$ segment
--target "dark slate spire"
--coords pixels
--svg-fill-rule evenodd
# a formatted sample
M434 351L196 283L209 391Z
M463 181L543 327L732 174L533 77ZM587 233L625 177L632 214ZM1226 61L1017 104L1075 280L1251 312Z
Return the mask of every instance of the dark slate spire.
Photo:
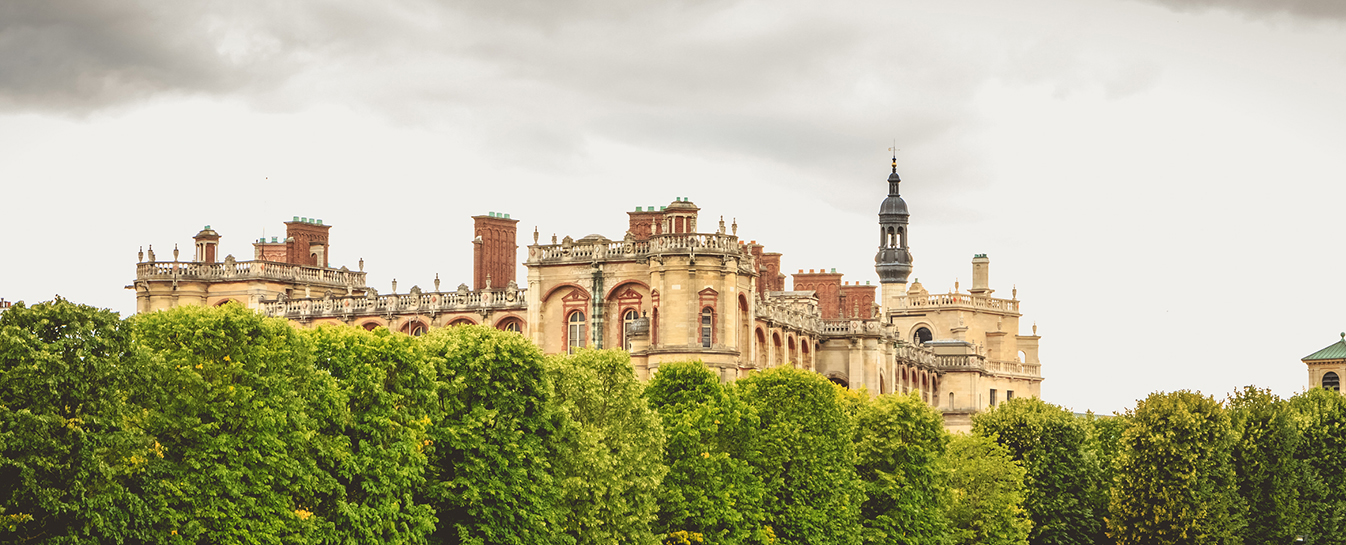
M909 214L907 203L900 197L899 188L901 180L897 170L895 153L892 162L892 172L888 178L889 190L887 198L882 202L879 213L880 235L880 244L876 259L876 267L881 283L906 283L912 267L912 260L907 243L907 234Z

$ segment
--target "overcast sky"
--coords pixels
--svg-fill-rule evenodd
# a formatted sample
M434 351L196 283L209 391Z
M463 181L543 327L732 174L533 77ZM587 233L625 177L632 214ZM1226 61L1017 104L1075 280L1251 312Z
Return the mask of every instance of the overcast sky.
M737 218L740 236L782 253L785 270L835 267L847 280L874 281L876 211L886 192L889 147L897 143L917 278L933 293L969 285L972 254L988 253L998 297L1017 286L1024 313L1022 335L1036 322L1042 338L1043 398L1077 410L1116 411L1155 390L1193 389L1220 396L1251 383L1287 396L1306 386L1302 357L1335 341L1345 328L1341 238L1346 180L1346 2L1335 0L1178 0L876 1L711 0L652 2L626 0L532 1L122 2L13 0L0 7L0 298L33 302L60 296L132 314L135 252L150 243L164 260L176 242L191 257L191 236L207 223L221 233L223 251L250 260L252 239L284 233L282 222L297 214L332 223L332 264L354 267L362 257L372 286L429 289L437 272L448 289L471 279L471 215L498 210L520 220L520 245L550 234L623 236L627 211L687 197L702 208L702 228Z

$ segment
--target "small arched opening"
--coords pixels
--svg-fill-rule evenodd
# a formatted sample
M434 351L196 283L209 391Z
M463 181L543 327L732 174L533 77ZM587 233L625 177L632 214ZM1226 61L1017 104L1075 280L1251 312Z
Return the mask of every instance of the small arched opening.
M1337 373L1329 371L1323 375L1321 385L1324 389L1336 391L1340 391L1340 380Z

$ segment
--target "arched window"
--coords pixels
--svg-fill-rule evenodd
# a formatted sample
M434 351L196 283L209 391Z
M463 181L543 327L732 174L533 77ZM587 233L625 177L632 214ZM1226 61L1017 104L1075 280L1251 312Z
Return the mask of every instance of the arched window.
M704 307L701 313L701 324L700 328L701 336L701 346L704 348L709 348L712 346L713 336L714 314L713 310L709 307Z
M631 350L631 343L628 332L634 320L638 319L638 313L633 309L628 309L623 313L622 320L622 333L623 345L626 350Z
M510 332L521 333L520 321L516 318L507 318L496 324L497 328L502 331Z
M1325 389L1336 391L1340 391L1340 380L1338 375L1334 372L1328 372L1323 375L1321 386Z
M571 313L568 319L567 333L568 353L573 353L578 348L583 348L585 344L584 334L585 330L585 314L579 310Z
M367 331L372 331L377 328L379 324L371 321L371 322L362 323L361 327Z
M427 330L427 329L424 323L417 321L411 321L403 329L404 332L412 336L422 336Z
M925 327L920 327L913 333L913 343L919 345L931 341L933 336L930 330Z

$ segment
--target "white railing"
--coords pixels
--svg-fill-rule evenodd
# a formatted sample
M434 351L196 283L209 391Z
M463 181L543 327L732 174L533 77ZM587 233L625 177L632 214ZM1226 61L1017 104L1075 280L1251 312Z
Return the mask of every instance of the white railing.
M323 286L365 288L365 273L352 271L264 261L245 261L239 262L227 261L220 263L181 262L147 262L137 264L137 280L209 280L214 281L263 279L299 282Z
M894 305L896 309L912 309L958 307L993 310L1019 313L1019 300L1008 300L969 294L953 293L951 294L932 294L924 296L900 296L895 298Z
M263 314L285 318L392 314L415 312L444 312L486 310L523 310L527 307L526 289L512 290L493 290L397 294L366 296L347 296L267 301L260 303Z
M627 257L632 258L673 253L680 254L702 254L737 255L745 253L736 236L719 234L701 234L688 233L655 235L647 240L632 240L567 243L529 246L529 263L580 261L585 262L610 258Z

